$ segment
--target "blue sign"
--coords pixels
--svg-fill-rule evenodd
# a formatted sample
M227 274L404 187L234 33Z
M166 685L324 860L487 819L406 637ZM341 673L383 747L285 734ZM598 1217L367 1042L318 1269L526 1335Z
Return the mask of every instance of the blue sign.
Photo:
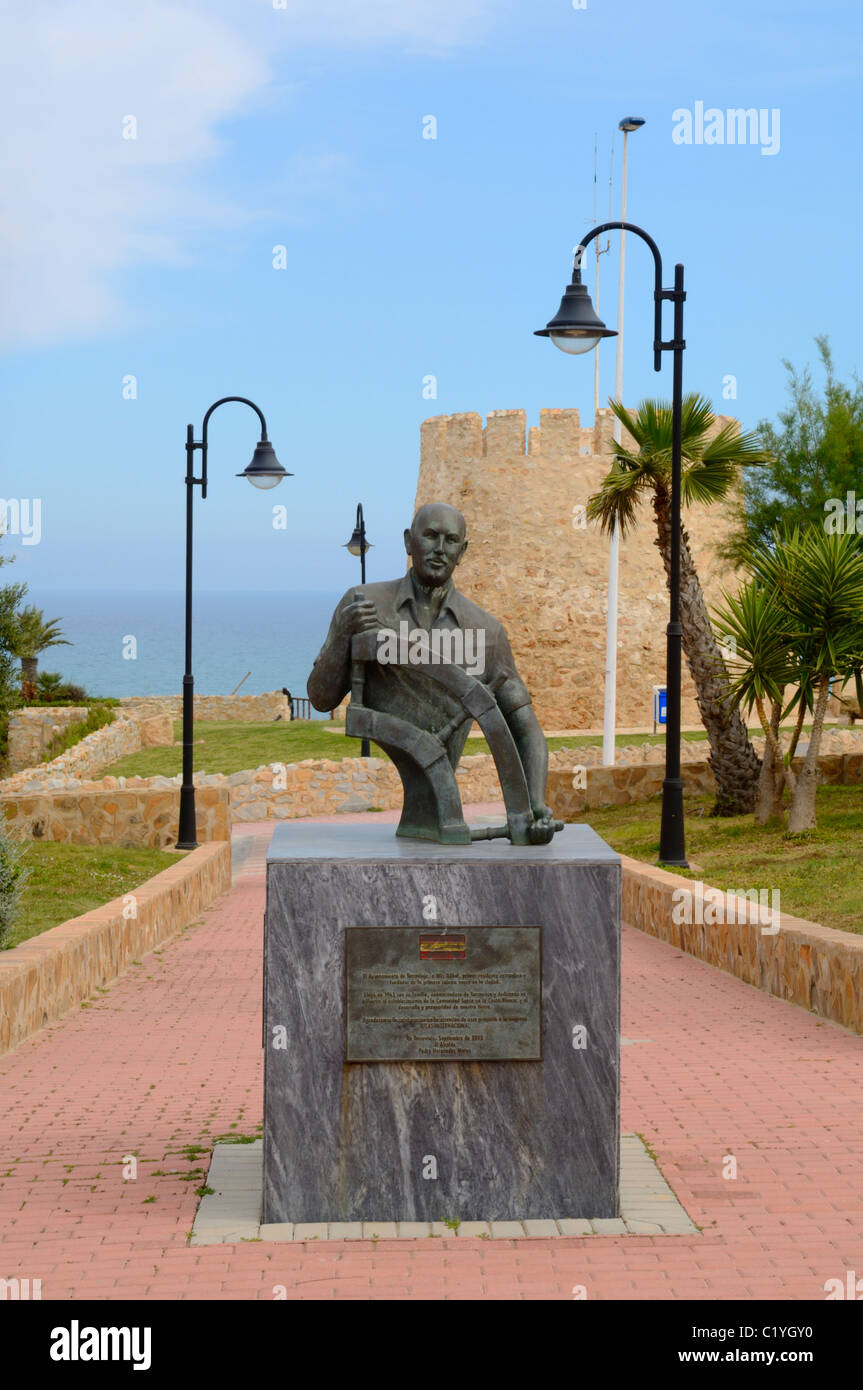
M667 689L663 686L654 686L654 725L658 724L663 725L667 724Z

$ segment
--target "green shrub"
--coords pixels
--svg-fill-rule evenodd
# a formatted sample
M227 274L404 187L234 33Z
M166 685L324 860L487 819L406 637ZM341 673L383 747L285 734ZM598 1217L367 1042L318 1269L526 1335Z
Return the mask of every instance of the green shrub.
M89 734L111 723L114 717L113 710L104 704L90 705L86 719L73 723L55 737L46 751L44 761L49 762L74 746Z
M19 915L21 894L27 877L27 872L22 863L22 852L20 846L14 842L0 829L0 949L3 949Z

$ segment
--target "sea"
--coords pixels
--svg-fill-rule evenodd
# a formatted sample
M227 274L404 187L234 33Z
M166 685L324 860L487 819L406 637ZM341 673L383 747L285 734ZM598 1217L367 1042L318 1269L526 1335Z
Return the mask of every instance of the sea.
M182 592L38 590L31 587L26 601L42 608L47 619L59 618L63 634L73 645L48 648L39 657L39 670L60 672L65 680L84 686L89 695L108 696L181 694L184 663L184 596ZM291 593L214 591L196 593L193 602L193 672L197 694L230 694L239 683L239 694L257 694L287 687L294 696L305 696L308 674L325 637L340 593L306 592Z

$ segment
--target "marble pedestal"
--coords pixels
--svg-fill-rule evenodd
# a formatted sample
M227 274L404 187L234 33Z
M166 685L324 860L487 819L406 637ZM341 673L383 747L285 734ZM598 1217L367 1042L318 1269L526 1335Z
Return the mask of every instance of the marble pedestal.
M264 1223L612 1218L618 1216L619 1119L620 862L618 856L586 825L567 826L548 847L516 847L501 839L454 847L396 839L390 825L318 825L290 822L276 827L267 863L264 1000ZM431 894L437 900L437 928L538 926L541 930L542 988L542 1061L425 1061L345 1062L345 929L352 927L429 928L422 906Z

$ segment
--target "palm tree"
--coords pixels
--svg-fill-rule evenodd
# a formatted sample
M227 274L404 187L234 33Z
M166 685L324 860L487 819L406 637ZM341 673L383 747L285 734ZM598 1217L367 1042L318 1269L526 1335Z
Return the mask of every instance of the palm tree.
M783 795L786 784L794 791L794 776L791 766L806 711L811 708L811 684L792 653L793 637L787 612L776 589L766 587L749 577L736 594L723 590L724 604L714 609L714 617L733 653L727 660L733 677L728 698L744 705L749 713L755 708L765 736L765 751L756 795L755 822L760 825L781 813ZM797 704L798 714L788 753L783 748L781 721ZM785 705L786 690L799 681L792 699Z
M728 700L729 678L710 620L685 529L681 523L680 568L680 610L684 649L695 686L698 706L710 743L709 762L718 788L714 815L735 815L753 811L760 764L737 706ZM623 537L636 523L640 501L647 496L652 501L659 548L670 584L672 409L668 403L644 399L634 414L613 400L610 406L636 445L635 449L614 442L614 466L588 504L587 517L600 521L602 529L610 533L616 522ZM710 503L724 499L738 478L740 467L767 462L769 458L755 433L741 433L735 421L710 436L714 418L709 401L691 392L682 402L681 504Z
M21 609L17 617L17 629L15 637L15 654L21 661L22 693L26 689L35 691L39 653L57 645L72 645L61 634L60 619L46 620L43 611L32 605Z
M802 695L813 711L809 743L800 774L790 780L792 796L788 822L789 834L801 834L816 827L815 804L817 785L817 761L826 710L833 680L846 681L863 660L863 549L856 533L827 533L822 526L811 526L802 531L795 529L782 537L776 535L771 548L754 548L748 565L757 584L774 593L785 612L791 650Z

